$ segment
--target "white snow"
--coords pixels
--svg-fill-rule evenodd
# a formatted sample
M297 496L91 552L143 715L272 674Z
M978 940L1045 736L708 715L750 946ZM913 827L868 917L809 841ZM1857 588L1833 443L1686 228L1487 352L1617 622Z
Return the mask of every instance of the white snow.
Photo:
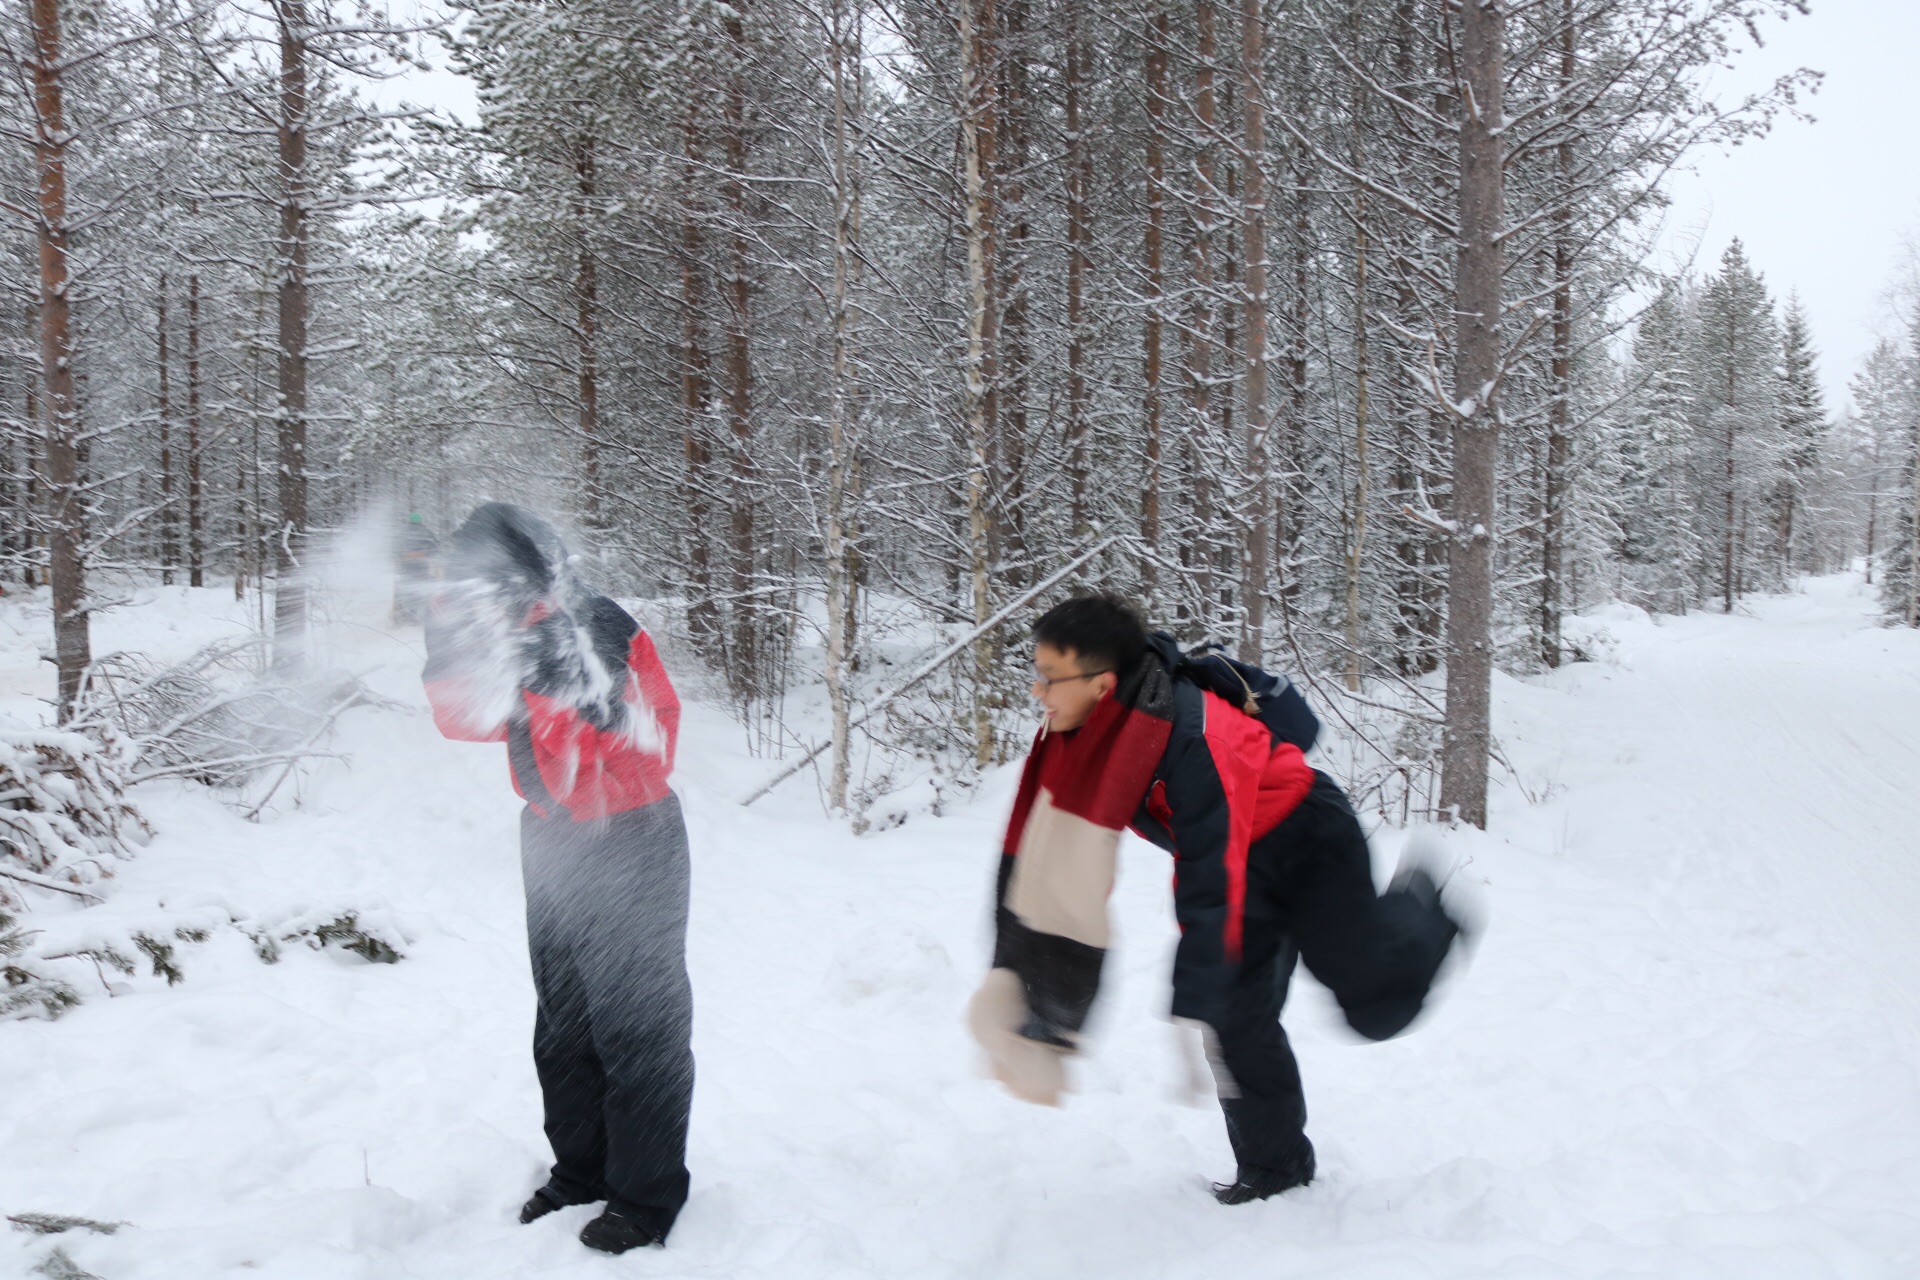
M104 1280L234 1277L927 1277L1909 1277L1920 1262L1920 635L1873 626L1871 592L1837 576L1734 615L1657 620L1620 608L1579 620L1582 644L1604 660L1497 686L1498 732L1519 776L1498 780L1491 835L1453 835L1493 914L1473 961L1408 1037L1371 1046L1343 1031L1324 993L1302 976L1285 1019L1302 1059L1322 1175L1312 1187L1254 1207L1218 1208L1201 1181L1231 1171L1218 1111L1179 1103L1184 1067L1163 1012L1172 929L1165 855L1130 840L1115 905L1121 932L1079 1092L1058 1112L1016 1104L976 1075L960 1012L984 965L994 845L1014 780L1003 770L975 803L860 839L825 819L804 778L745 811L735 801L778 764L743 757L740 732L715 707L689 702L679 767L696 859L691 958L697 1005L693 1195L667 1250L607 1260L574 1241L585 1208L519 1227L511 1215L544 1173L512 800L502 748L441 741L417 689L418 632L336 625L330 654L405 707L351 712L339 737L348 762L315 767L298 798L255 825L183 785L151 786L139 797L161 833L121 874L109 905L66 918L320 920L353 909L405 939L407 958L393 966L293 946L271 967L231 928L181 949L182 986L143 977L52 1022L0 1023L0 1208L129 1222L116 1235L0 1233L0 1274L28 1274L56 1245ZM225 591L171 588L105 617L106 641L172 656L245 621ZM45 599L0 601L0 717L32 715ZM1390 866L1401 837L1382 830L1375 855Z

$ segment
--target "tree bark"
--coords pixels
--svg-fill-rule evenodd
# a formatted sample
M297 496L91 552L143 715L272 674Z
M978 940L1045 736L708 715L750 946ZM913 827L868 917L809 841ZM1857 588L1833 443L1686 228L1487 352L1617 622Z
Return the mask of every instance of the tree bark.
M1291 633L1292 604L1298 585L1289 571L1300 536L1303 496L1301 456L1310 402L1309 325L1311 314L1310 272L1312 245L1312 224L1308 193L1308 154L1298 143L1288 143L1287 165L1291 212L1288 252L1290 269L1285 313L1287 317L1286 398L1277 454L1273 560L1283 618ZM1296 112L1304 113L1305 85L1298 83L1288 86ZM1303 78L1296 63L1295 77Z
M47 535L58 689L57 718L63 723L70 718L91 656L85 551L87 526L72 335L67 209L66 162L69 139L64 122L61 15L58 0L30 0L29 13L34 49L32 68L40 330L39 405L45 458Z
M40 416L42 374L37 362L25 378L23 417L30 426L26 441L25 477L23 498L25 525L21 532L21 545L25 560L23 584L32 589L44 584L35 553L44 534L43 521L44 456L46 432ZM26 307L24 337L37 348L40 337L38 298L37 292Z
M1141 507L1141 536L1146 554L1141 559L1141 582L1151 607L1157 581L1156 557L1161 537L1161 501L1163 453L1163 393L1165 277L1164 246L1167 194L1165 163L1170 23L1165 0L1154 0L1145 64L1148 128L1146 143L1147 212L1145 244L1147 306L1144 318L1144 391L1143 398L1145 471Z
M992 264L996 315L991 396L995 404L996 435L990 443L990 461L997 463L989 487L990 537L1000 543L992 558L996 569L1012 587L1024 584L1029 553L1026 530L1033 330L1032 301L1026 279L1032 233L1027 197L1035 107L1028 62L1034 52L1027 0L998 0L1000 27L988 73L996 76L1000 86L996 109L995 163L991 183L995 207L996 250Z
M159 557L162 585L173 585L179 560L178 515L175 505L176 480L172 444L172 402L170 382L171 366L169 339L167 273L161 272L158 279L156 325L158 389L157 424L159 473L160 519Z
M1367 205L1365 190L1355 191L1355 280L1354 353L1355 360L1354 451L1355 480L1350 499L1352 515L1345 565L1345 635L1347 651L1346 686L1352 692L1360 689L1364 666L1361 609L1361 576L1368 530L1368 511L1371 500L1369 445L1370 379L1371 375L1367 311L1369 307Z
M309 521L307 451L309 290L308 285L309 200L310 180L307 158L309 96L306 41L309 25L306 0L276 0L280 53L280 116L277 129L280 192L279 198L276 371L279 521L275 539L275 665L285 668L302 663L307 625L306 585L300 575Z
M1872 443L1870 459L1871 479L1868 491L1868 504L1865 534L1865 583L1872 586L1874 579L1874 560L1877 548L1877 505L1878 491L1882 482L1882 428L1876 425L1872 433Z
M204 511L201 355L201 294L199 273L195 271L189 274L186 369L187 383L187 560L190 586L204 586Z
M1908 523L1908 566L1907 581L1908 595L1905 620L1908 627L1920 627L1920 406L1908 405L1908 414L1911 426L1911 460Z
M1066 314L1068 349L1068 425L1071 529L1076 542L1085 538L1090 531L1088 470L1090 399L1086 369L1088 340L1085 300L1093 237L1089 199L1092 182L1091 150L1086 139L1082 104L1087 68L1084 0L1067 0L1065 15L1067 30L1064 85L1066 141L1066 210L1068 249Z
M1244 392L1245 461L1251 480L1248 512L1244 515L1242 543L1243 581L1243 622L1240 645L1240 658L1257 664L1263 657L1266 620L1265 607L1270 575L1268 532L1272 508L1270 470L1268 462L1270 416L1268 402L1268 261L1265 108L1265 24L1262 0L1241 0L1241 87L1244 155L1242 248L1244 257L1243 295L1246 361Z
M702 246L696 211L699 171L699 140L690 104L683 122L683 184L681 209L680 280L683 329L681 369L682 399L684 411L685 502L689 521L688 562L693 597L688 610L689 635L698 647L709 650L720 637L720 621L713 597L710 520L712 515L710 499L712 452L708 431L709 372L702 321L699 265Z
M1182 555L1183 564L1194 576L1192 595L1199 609L1193 621L1201 634L1209 630L1214 611L1211 534L1213 517L1209 468L1216 463L1212 446L1213 409L1215 290L1214 238L1220 216L1216 145L1217 109L1215 62L1217 55L1217 11L1213 0L1199 0L1195 7L1196 55L1193 111L1196 124L1194 218L1191 258L1195 305L1189 324L1188 368L1190 412L1184 443L1193 507Z
M833 381L829 417L829 445L826 535L826 600L827 622L825 677L830 704L832 755L827 800L835 811L848 809L851 743L851 667L855 586L849 535L857 433L852 419L857 404L853 365L856 318L853 287L858 248L860 202L857 145L849 109L861 111L862 93L858 14L849 14L844 0L833 5L830 39L833 92L834 176L833 276L831 302Z
M750 315L747 194L747 68L749 54L743 18L747 0L738 0L725 10L724 28L732 55L724 114L724 143L728 169L724 192L731 218L725 288L727 323L726 345L727 411L731 439L730 568L732 652L730 666L737 696L750 700L757 692L758 611L752 593L755 582Z
M1723 405L1723 498L1724 512L1722 546L1722 579L1723 613L1731 614L1737 593L1735 555L1737 519L1736 456L1736 430L1734 406L1737 397L1735 363L1737 333L1731 327L1736 323L1729 308L1727 383Z
M1504 191L1503 105L1505 0L1471 0L1460 7L1460 171L1456 276L1452 518L1457 528L1450 542L1448 591L1446 703L1440 803L1463 821L1484 829L1487 818L1492 653L1493 553L1499 435L1495 401L1501 357Z
M982 629L992 616L989 577L988 448L994 432L990 361L995 339L992 270L995 255L993 193L990 185L994 164L996 98L992 36L995 30L994 0L959 0L959 38L963 104L962 135L968 287L968 314L964 404L967 432L966 505L971 595L975 627ZM972 726L976 764L984 768L992 762L994 749L990 704L995 642L984 630L972 641L973 683Z
M1570 450L1573 327L1574 213L1571 203L1574 162L1573 142L1565 139L1555 150L1556 177L1563 202L1553 216L1552 266L1553 280L1550 380L1542 520L1542 572L1540 618L1540 657L1546 668L1557 668L1561 663L1563 619L1564 510ZM1562 0L1558 83L1563 94L1570 92L1576 75L1576 25L1573 0Z
M575 142L573 160L574 191L573 206L577 254L573 284L577 385L577 418L580 441L583 497L581 514L585 527L595 535L603 534L608 526L601 472L597 331L599 315L598 260L592 242L592 223L596 215L597 177L594 139L585 137Z

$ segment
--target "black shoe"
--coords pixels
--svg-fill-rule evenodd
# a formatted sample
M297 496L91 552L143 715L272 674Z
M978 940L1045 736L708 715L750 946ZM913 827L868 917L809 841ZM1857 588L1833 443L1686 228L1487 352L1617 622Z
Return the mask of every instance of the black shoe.
M571 1195L550 1183L535 1192L521 1208L518 1221L522 1224L531 1223L559 1209L578 1204L595 1203L604 1196L592 1196L584 1198Z
M1315 1163L1311 1145L1306 1145L1302 1159L1287 1169L1271 1169L1240 1164L1233 1183L1217 1183L1212 1187L1215 1198L1221 1205L1237 1205L1265 1199L1293 1188L1310 1184L1315 1174Z
M620 1254L637 1247L664 1245L664 1233L621 1210L611 1207L588 1223L579 1236L581 1243L593 1249L612 1254Z

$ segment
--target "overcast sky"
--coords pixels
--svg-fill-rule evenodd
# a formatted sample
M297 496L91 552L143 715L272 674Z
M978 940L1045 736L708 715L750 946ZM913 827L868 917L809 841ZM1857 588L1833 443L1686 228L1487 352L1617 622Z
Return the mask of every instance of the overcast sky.
M1740 237L1777 298L1797 290L1811 317L1831 410L1840 409L1848 381L1880 333L1894 332L1885 296L1907 237L1920 240L1920 41L1920 0L1813 0L1811 15L1763 26L1764 48L1747 50L1714 80L1715 89L1730 98L1757 90L1802 65L1827 73L1820 91L1801 105L1815 120L1782 120L1769 136L1728 151L1700 153L1692 171L1675 175L1663 249L1668 265L1693 256L1701 269L1711 269L1732 237ZM473 96L467 83L439 69L386 86L382 96L406 97L472 118ZM395 16L420 14L422 0L395 0ZM429 58L441 62L439 48L429 45Z
M1820 91L1802 104L1815 121L1782 121L1768 137L1722 153L1701 154L1695 172L1676 176L1667 231L1666 252L1683 255L1697 242L1699 266L1710 269L1736 235L1778 299L1796 289L1811 316L1831 411L1842 405L1846 384L1880 333L1894 334L1885 295L1907 239L1920 237L1920 115L1914 104L1920 73L1920 0L1813 0L1811 15L1762 27L1766 48L1747 52L1714 82L1730 95L1757 89L1799 66L1827 73Z

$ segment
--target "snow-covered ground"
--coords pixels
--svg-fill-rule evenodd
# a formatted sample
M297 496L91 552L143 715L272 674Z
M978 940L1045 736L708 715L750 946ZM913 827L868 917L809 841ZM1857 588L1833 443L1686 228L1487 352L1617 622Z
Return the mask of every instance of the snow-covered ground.
M1456 835L1493 915L1472 964L1410 1035L1382 1046L1358 1043L1304 976L1287 1014L1307 1082L1321 1180L1263 1205L1221 1209L1202 1184L1231 1170L1218 1112L1180 1100L1184 1066L1162 1012L1172 931L1164 854L1129 841L1116 903L1122 932L1078 1093L1058 1112L1021 1106L978 1077L959 1012L985 961L992 850L1014 777L1003 771L973 804L860 839L825 819L803 779L746 811L735 800L775 766L743 755L740 732L712 707L690 706L679 775L696 857L691 957L697 1004L693 1195L667 1250L605 1259L576 1244L583 1208L522 1228L511 1215L543 1171L512 800L501 750L439 740L417 691L418 635L336 618L330 656L406 706L353 712L339 736L347 761L318 767L291 805L251 825L201 792L155 785L140 797L161 833L121 874L102 920L199 913L275 921L355 910L407 939L398 965L293 947L272 967L233 929L182 949L183 985L143 978L54 1022L0 1023L0 1212L73 1214L130 1224L113 1235L0 1233L0 1274L29 1274L55 1245L104 1280L581 1276L817 1277L1538 1276L1914 1277L1920 1265L1920 635L1877 628L1858 579L1835 576L1737 615L1660 620L1617 609L1582 622L1605 660L1498 687L1498 731L1519 776L1498 781L1491 836ZM172 588L106 617L103 642L178 654L244 621L221 592ZM48 675L32 661L45 609L0 601L0 717L26 715ZM1399 836L1380 831L1375 854L1390 866Z

